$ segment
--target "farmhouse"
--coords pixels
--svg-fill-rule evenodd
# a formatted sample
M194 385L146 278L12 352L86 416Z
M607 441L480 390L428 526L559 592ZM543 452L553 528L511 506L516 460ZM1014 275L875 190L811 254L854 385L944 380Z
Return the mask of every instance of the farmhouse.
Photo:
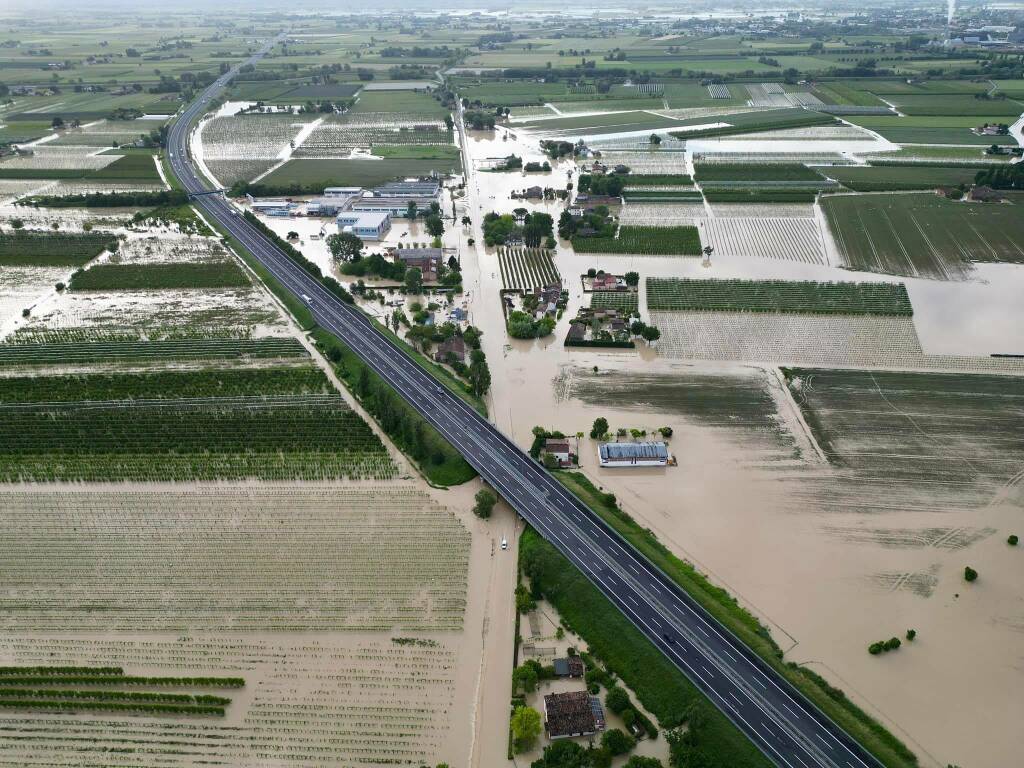
M440 363L449 363L452 359L464 364L466 356L466 346L462 337L458 336L452 336L439 344L435 356L435 360Z
M532 186L524 190L524 199L542 199L544 195L543 189L539 186Z
M997 202L1002 200L1003 196L997 191L987 186L974 186L969 193L970 200L978 202Z
M637 443L606 443L599 446L600 466L607 467L667 466L670 456L665 442L639 442Z
M550 739L567 738L581 736L588 736L604 730L605 724L603 709L598 698L590 696L587 691L575 691L573 692L549 694L543 697L543 711L545 729Z
M437 281L444 258L444 250L440 248L389 248L388 253L396 262L401 261L409 268L417 268L421 270L424 281L428 282Z
M339 214L336 219L339 230L352 233L364 240L381 240L391 228L391 214L386 212L364 212L350 211Z
M556 676L561 677L580 678L584 676L585 672L585 665L582 659L577 655L564 658L557 658L553 660L553 666Z
M559 466L565 466L571 464L570 446L568 440L564 438L547 438L545 441L544 450L546 454L550 455L558 462Z
M592 281L592 289L596 291L612 291L625 288L625 282L616 276L608 273L603 273L595 276Z

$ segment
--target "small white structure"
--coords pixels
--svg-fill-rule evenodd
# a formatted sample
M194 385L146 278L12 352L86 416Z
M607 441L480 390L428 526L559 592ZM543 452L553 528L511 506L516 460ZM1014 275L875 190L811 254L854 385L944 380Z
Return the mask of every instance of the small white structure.
M289 216L296 207L295 204L284 200L252 200L251 205L254 212L260 214L271 216Z
M637 467L666 466L671 458L665 442L637 442L635 443L604 443L599 446L600 467Z
M351 198L360 196L363 191L361 187L329 187L324 189L323 193L323 197L332 198L338 197L343 198Z
M340 231L352 233L364 240L381 240L391 228L391 215L387 212L366 212L348 211L338 215L336 221Z

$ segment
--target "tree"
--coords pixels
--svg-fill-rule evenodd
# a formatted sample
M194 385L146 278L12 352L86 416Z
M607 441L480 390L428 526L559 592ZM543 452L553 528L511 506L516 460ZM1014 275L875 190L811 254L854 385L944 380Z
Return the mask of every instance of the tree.
M441 236L444 232L444 226L442 218L437 213L431 214L425 218L426 229L431 236L436 238Z
M624 274L624 279L627 286L634 287L638 285L639 281L639 276L638 272L634 271L629 271Z
M662 762L656 758L637 755L632 755L622 768L664 768Z
M464 215L461 220L462 225L466 226L470 226L472 222L471 218L467 215Z
M364 244L360 238L349 231L330 235L327 241L328 247L332 255L336 260L345 262L352 261L358 261L361 257Z
M652 146L657 147L663 142L660 136L654 133L652 133L649 138L649 142Z
M413 266L406 271L404 280L407 292L413 294L421 294L423 289L422 273L422 269Z
M532 763L531 768L589 768L589 754L580 744L566 739L557 741L545 747L541 758Z
M22 219L18 218L11 218L10 223L11 227L16 230L20 230L24 227L24 223Z
M535 743L541 731L541 717L539 712L530 707L520 706L514 710L511 720L511 728L515 751L519 753L529 750Z
M521 690L525 693L531 693L536 691L538 683L538 675L535 667L531 665L523 665L514 669L513 674L513 682L514 690Z
M641 333L642 337L649 343L660 339L661 335L660 330L654 326L646 326Z
M1017 546L1019 541L1017 534L1012 534L1008 537L1007 542L1009 546Z
M54 129L59 129L65 127L65 122L60 116L56 116L52 119L51 126Z
M622 688L618 686L614 686L608 689L605 698L605 703L607 708L614 713L620 714L627 709L631 708L632 704L626 691Z
M468 378L472 387L474 394L481 396L488 391L491 383L491 375L486 361L486 357L482 350L473 348L470 354L470 364L468 370Z
M492 492L486 489L482 489L475 494L475 503L473 509L474 514L483 519L487 519L491 516L493 509L497 502L497 496Z
M906 633L906 639L909 641L913 641L916 637L916 630L912 629L908 629Z
M417 205L415 201L410 200L408 203L406 215L408 219L413 220L417 217Z
M975 581L978 577L978 572L974 569L968 566L969 567L965 567L964 573L964 577L966 581L971 582Z
M594 439L598 439L607 434L609 425L606 419L602 417L598 417L593 423L590 433L590 437Z
M605 732L602 737L601 742L602 747L607 749L615 756L626 754L634 748L636 744L635 738L621 730L613 728Z

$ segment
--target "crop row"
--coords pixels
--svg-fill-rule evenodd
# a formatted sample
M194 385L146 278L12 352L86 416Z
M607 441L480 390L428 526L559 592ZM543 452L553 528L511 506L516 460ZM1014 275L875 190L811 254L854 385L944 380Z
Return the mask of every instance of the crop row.
M727 280L705 280L662 278L647 278L647 302L651 311L711 311L900 316L910 316L914 313L904 284L767 280L759 281L733 279Z
M503 247L498 250L499 265L502 278L502 284L505 289L530 290L560 284L561 278L553 259L553 252L547 249L531 248Z
M67 407L40 406L36 409L7 407L0 425L0 480L41 479L34 474L49 462L49 475L55 478L82 479L97 458L130 478L161 478L167 471L179 471L190 466L197 477L216 477L225 469L235 478L240 470L252 476L264 476L261 469L264 458L270 470L280 466L280 457L316 454L334 455L332 470L348 477L393 475L394 466L383 445L365 422L339 399L316 396L302 396L285 399L240 398L152 401L140 404L127 401L82 407L68 402Z
M81 266L107 249L118 246L115 235L100 233L51 233L22 231L12 234L0 233L0 265L9 266Z
M206 359L258 359L306 357L308 353L301 343L293 337L279 338L268 337L255 339L221 338L203 338L148 341L77 341L65 343L33 343L0 345L0 366L59 365L86 363L199 360Z
M696 168L696 178L699 182L734 181L798 181L819 182L823 179L818 173L802 164L765 163L755 164L697 163Z
M594 291L591 296L591 308L596 309L614 309L627 316L632 315L638 311L638 293L631 291Z
M165 693L137 692L70 689L8 688L0 688L0 697L7 699L40 699L109 701L166 703L173 704L226 706L231 703L231 699L217 696Z
M624 225L619 227L617 237L575 237L571 240L577 253L624 253L642 255L699 255L701 251L701 242L697 228L693 226L661 227Z
M764 187L754 189L732 188L705 188L703 190L705 200L712 203L813 203L817 197L817 189L766 188Z
M91 291L122 290L158 290L242 287L249 285L248 278L234 262L133 264L100 264L85 270L80 270L72 276L69 286L70 290Z
M42 710L66 713L75 713L85 711L107 711L127 713L154 714L169 714L203 716L224 716L225 710L223 706L138 702L88 701L77 700L67 701L0 698L0 709L23 709Z
M41 376L0 377L0 403L28 403L175 398L261 396L320 394L332 391L323 370L311 365L246 369L194 370L171 370L140 373L102 373Z
M0 680L0 696L8 696L6 688L13 686L62 685L122 686L232 688L242 688L245 684L244 679L239 677L204 676L198 677L142 676L118 674L111 675L95 674L57 674L47 675L6 676Z

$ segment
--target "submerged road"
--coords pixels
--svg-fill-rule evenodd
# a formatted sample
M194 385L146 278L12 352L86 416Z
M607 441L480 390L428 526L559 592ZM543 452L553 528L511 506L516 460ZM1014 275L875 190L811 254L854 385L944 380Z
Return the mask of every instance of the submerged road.
M236 238L275 278L307 305L320 325L336 335L435 427L527 522L583 572L609 600L725 714L775 765L791 767L875 768L882 765L712 617L670 579L634 549L545 470L455 394L442 386L374 325L360 310L337 299L291 260L218 193L194 197L194 204ZM190 129L237 71L238 67L221 76L179 115L169 134L168 151L172 170L188 192L195 194L209 191L187 154ZM250 62L260 57L273 45L271 41Z

